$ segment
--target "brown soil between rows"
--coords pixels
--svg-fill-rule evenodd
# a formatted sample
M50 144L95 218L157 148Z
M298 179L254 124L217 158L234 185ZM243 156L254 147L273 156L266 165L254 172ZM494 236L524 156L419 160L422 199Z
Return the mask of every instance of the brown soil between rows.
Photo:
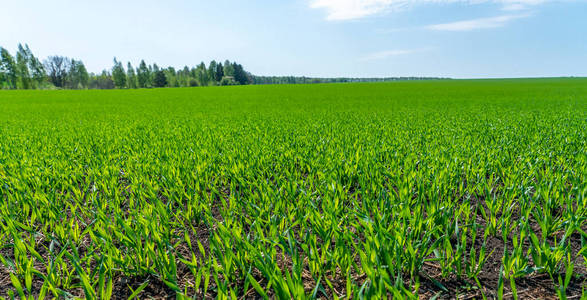
M472 279L460 279L452 274L443 278L440 273L440 267L432 262L426 263L419 274L420 287L418 293L421 299L427 299L435 297L439 299L481 299L484 294L489 299L496 299L502 255L504 248L503 239L492 236L488 236L485 242L488 252L494 251L488 258L479 276L481 287ZM156 276L132 277L118 274L114 279L113 299L127 299L135 289L145 282L150 282L138 296L142 299L171 299L176 297L175 292ZM517 294L520 299L558 299L555 288L556 284L547 274L542 273L516 279ZM571 253L575 258L575 274L567 291L568 299L578 299L581 295L582 291L587 285L587 272L586 263L581 261L577 254L581 248L580 234L573 234L569 241ZM346 274L328 274L328 278L333 285L334 291L323 284L327 294L318 294L322 298L332 298L333 293L343 297L346 285ZM209 252L209 241L213 227L200 223L196 228L196 234L192 235L192 240L197 240L201 242L207 252ZM8 297L8 291L12 290L16 294L13 289L9 274L10 270L4 266L0 264L0 297ZM180 287L186 286L193 282L194 278L189 269L182 264L178 262L178 283ZM316 285L316 280L311 276L306 264L305 269L304 284L306 293L310 293ZM200 298L212 298L216 296L214 279L210 278L210 287L205 295L189 289L188 293L193 294ZM292 268L292 261L284 253L280 253L278 265L283 270ZM260 297L251 287L248 291L241 291L240 299L255 299ZM508 280L504 281L504 298L513 300L513 294ZM33 294L38 295L43 282L34 276L33 285ZM10 247L0 248L0 254L7 258L14 258L14 253ZM266 285L267 281L258 270L253 270L252 275L259 281L262 286ZM475 248L480 249L484 228L479 228L475 244ZM351 278L360 286L366 278L363 274L352 274ZM216 220L223 220L218 207L213 207L211 213ZM82 288L70 291L72 296L84 297ZM177 252L187 255L190 249L177 249ZM406 279L415 282L417 278L411 278L407 275ZM47 251L38 251L44 256L48 255ZM537 225L533 223L532 230L538 230ZM238 283L233 283L232 287L238 288ZM276 297L269 290L270 297Z

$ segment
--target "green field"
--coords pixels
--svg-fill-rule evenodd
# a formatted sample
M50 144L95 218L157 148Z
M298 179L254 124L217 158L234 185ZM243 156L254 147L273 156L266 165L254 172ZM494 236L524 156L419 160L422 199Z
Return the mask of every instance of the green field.
M0 91L0 297L66 298L73 297L105 299L190 297L303 299L316 297L333 298L434 297L516 298L587 297L587 79L524 79L516 80L466 80L352 84L256 86L94 91Z

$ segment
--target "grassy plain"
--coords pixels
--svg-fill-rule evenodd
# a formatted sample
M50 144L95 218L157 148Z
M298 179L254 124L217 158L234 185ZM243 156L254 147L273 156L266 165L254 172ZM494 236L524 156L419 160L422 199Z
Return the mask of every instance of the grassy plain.
M587 79L521 79L517 80L469 80L351 84L254 86L137 90L81 91L0 91L0 297L79 297L108 299L137 297L302 298L417 296L510 298L587 296L587 150Z

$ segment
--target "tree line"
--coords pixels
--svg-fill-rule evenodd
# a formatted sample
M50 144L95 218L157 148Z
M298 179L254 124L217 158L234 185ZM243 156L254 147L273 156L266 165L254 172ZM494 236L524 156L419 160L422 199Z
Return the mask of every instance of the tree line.
M417 80L430 80L449 79L451 78L429 77L389 77L367 78L338 77L336 78L322 78L298 76L258 76L252 75L252 84L306 84L329 83L341 83L364 82L385 82L394 81Z
M203 62L195 67L185 67L177 70L173 67L162 68L155 64L147 64L143 59L135 69L129 61L126 65L114 58L113 67L98 74L89 72L82 61L58 55L48 57L42 62L34 56L28 45L19 44L17 52L14 56L4 48L0 46L0 89L109 89L167 87L186 87L224 85L270 84L301 84L324 83L367 82L407 80L447 79L446 78L424 77L353 78L319 78L292 76L255 76L246 71L241 64L227 60L223 62L212 61L207 65Z
M226 85L244 85L253 83L253 76L245 70L241 64L229 61L221 62L212 61L207 65L203 62L196 66L191 68L187 66L178 70L172 67L162 68L155 64L147 64L143 59L135 69L129 61L124 67L123 63L114 58L113 67L98 74L88 72L83 61L57 55L48 57L42 62L34 56L28 45L19 44L17 52L14 56L5 48L0 47L0 89L107 89L167 87L184 87Z

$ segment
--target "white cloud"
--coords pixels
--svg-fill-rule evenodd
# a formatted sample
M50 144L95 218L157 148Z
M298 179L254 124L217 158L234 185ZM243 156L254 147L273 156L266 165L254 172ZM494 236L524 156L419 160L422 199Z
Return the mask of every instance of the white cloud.
M379 13L388 10L393 6L394 2L399 2L394 0L312 0L310 6L313 8L321 8L327 10L327 20L345 20L356 19Z
M502 9L507 11L511 11L522 10L526 9L530 6L533 6L541 4L547 1L548 0L502 0L498 2L503 5Z
M501 27L514 20L529 17L531 14L521 14L517 15L504 15L495 17L474 19L454 22L433 25L427 26L428 29L442 31L468 31L480 29L484 29Z
M512 4L507 4L503 6L503 10L510 11L514 11L523 10L527 7L525 5L518 3L510 3Z
M368 61L385 59L394 56L409 54L414 53L419 51L417 50L386 50L388 51L383 51L372 53L358 60L363 61Z
M468 3L472 4L485 3L494 3L502 5L504 10L520 10L543 3L551 0L310 0L310 7L313 8L326 10L327 14L326 20L336 21L358 19L370 16L401 9L413 5L427 3Z

